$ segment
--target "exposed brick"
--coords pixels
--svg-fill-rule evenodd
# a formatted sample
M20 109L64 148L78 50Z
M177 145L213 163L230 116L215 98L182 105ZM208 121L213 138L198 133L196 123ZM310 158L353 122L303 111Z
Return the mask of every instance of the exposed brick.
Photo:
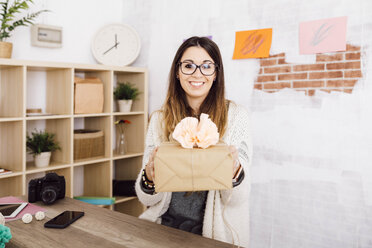
M280 58L279 60L278 58L278 63L279 65L284 64L288 64L285 60L285 58Z
M263 84L264 89L275 89L290 88L291 86L291 84L287 82L285 83L269 83Z
M317 54L316 57L316 62L322 62L335 61L339 61L343 60L344 56L343 57L343 53L338 53L336 54L329 55L323 54Z
M264 73L282 73L291 72L291 66L277 66L275 67L269 67L264 69Z
M307 73L294 73L292 74L284 74L278 75L278 80L289 80L302 79L306 79L307 77Z
M345 71L344 73L344 77L347 78L361 78L362 76L362 72L360 70L356 70L354 71Z
M280 57L284 57L285 55L285 53L279 53L281 54L270 55L269 58Z
M360 61L356 61L358 62L353 62L339 63L335 63L327 64L326 68L330 70L347 69L359 69L361 68L361 64Z
M254 89L262 90L262 84L254 84Z
M317 81L294 81L293 84L293 88L306 88L313 87L311 88L316 87L324 87L324 82L321 80Z
M261 68L260 67L259 74L262 74L263 73L263 69Z
M355 46L348 44L346 44L346 50L349 51L360 51L360 47L359 46Z
M352 93L353 89L344 89L343 92L348 93Z
M358 80L328 80L327 83L327 87L354 87L354 86L357 81Z
M262 76L258 76L256 82L262 82L275 81L276 79L276 75L264 75Z
M308 96L312 96L315 95L315 90L308 90L307 93Z
M294 71L307 71L320 70L324 70L325 66L324 64L310 64L308 65L296 65L293 67Z
M276 65L277 63L277 59L261 59L260 61L260 65L263 66L267 66Z
M358 53L347 53L345 54L346 60L360 60L361 55L360 52L356 52Z
M332 78L338 78L343 77L343 72L341 71L333 71L329 72L314 72L309 74L309 79L315 79Z

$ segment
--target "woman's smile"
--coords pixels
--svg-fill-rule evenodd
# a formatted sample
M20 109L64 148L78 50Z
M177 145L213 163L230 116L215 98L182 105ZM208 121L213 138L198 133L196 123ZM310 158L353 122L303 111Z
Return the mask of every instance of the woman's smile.
M206 82L200 81L190 81L189 83L191 84L193 88L201 88L205 83Z

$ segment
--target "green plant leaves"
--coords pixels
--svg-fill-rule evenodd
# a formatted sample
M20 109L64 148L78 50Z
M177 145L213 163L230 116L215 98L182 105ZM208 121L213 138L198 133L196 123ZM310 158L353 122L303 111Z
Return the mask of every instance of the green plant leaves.
M136 88L134 84L132 84L129 82L124 83L118 82L117 86L114 90L114 96L116 100L136 100L141 92Z
M27 151L31 154L37 155L43 152L53 151L57 150L61 150L60 146L59 146L58 142L55 141L55 134L40 130L40 131L34 130L36 131L31 132L31 136L27 135L26 141Z
M28 14L24 17L23 17L15 21L15 14L20 13L24 10L26 10L29 8L29 4L34 2L31 0L16 0L9 7L10 0L5 0L0 3L1 7L1 11L0 15L1 17L0 38L0 42L10 37L10 33L18 26L28 26L29 24L33 24L33 20L37 17L44 12L49 12L49 10L42 10L32 13Z

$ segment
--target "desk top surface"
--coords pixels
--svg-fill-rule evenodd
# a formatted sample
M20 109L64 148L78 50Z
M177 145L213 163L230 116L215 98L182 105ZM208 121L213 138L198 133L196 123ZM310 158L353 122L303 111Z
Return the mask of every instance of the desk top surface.
M178 247L176 248L189 247L207 248L210 247L231 247L233 245L202 237L197 235L136 218L128 215L102 208L83 202L69 198L65 198L49 206L44 205L40 202L35 204L47 209L45 220L40 221L36 221L34 217L32 222L28 224L24 224L21 220L13 221L6 224L10 229L13 237L6 247L101 247L142 247L147 248L151 247L155 248ZM65 229L44 228L44 223L65 210L85 211L85 215Z

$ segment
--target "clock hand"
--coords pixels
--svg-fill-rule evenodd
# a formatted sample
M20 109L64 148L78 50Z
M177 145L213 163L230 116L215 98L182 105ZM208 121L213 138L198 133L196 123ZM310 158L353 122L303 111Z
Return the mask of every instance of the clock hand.
M104 55L114 48L116 48L118 44L119 44L121 43L116 43L115 45L111 47L102 54Z
M117 40L117 34L115 34L115 47L117 50L117 43L118 45Z

